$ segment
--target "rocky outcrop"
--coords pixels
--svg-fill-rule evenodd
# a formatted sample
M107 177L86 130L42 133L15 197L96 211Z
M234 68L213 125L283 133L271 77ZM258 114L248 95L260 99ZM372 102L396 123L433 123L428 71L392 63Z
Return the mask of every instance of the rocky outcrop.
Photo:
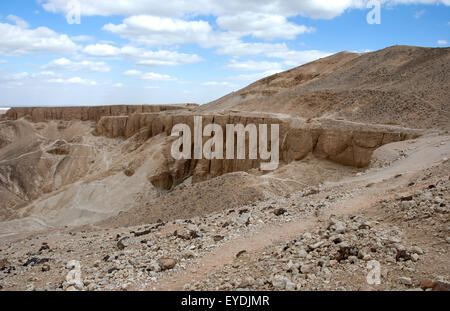
M92 121L98 121L105 116L124 116L136 113L145 113L166 111L179 110L183 109L184 110L192 108L196 106L195 104L181 104L179 105L127 105L105 106L79 107L19 107L9 109L3 117L10 120L15 120L26 117L33 122L41 122L53 120L63 120L67 121L71 120Z
M369 164L373 151L382 145L419 136L419 131L389 126L364 125L350 122L330 120L317 120L305 122L301 119L260 114L229 114L227 115L202 115L203 127L212 123L220 125L224 134L224 156L225 150L226 124L258 125L263 124L278 124L280 128L280 143L279 147L280 163L284 164L303 159L311 153L317 157L348 166L365 167ZM247 171L251 169L259 169L262 162L259 158L255 160L248 159L248 147L246 151L246 159L242 160L215 159L185 160L175 161L170 155L170 143L168 143L166 153L167 163L152 180L153 184L159 188L169 189L189 176L193 176L193 182L198 182L219 176L223 174L238 171ZM95 134L112 138L117 137L123 137L128 138L139 132L144 131L148 138L161 134L170 136L173 125L182 123L190 126L192 136L194 132L194 114L146 113L120 117L104 117L98 122ZM176 140L169 136L168 141ZM249 145L247 136L245 146ZM203 143L209 138L205 137Z

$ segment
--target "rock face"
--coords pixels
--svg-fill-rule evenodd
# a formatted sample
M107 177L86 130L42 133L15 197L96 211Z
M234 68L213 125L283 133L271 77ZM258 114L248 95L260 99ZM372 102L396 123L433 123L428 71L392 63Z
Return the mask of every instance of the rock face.
M106 106L82 107L24 107L12 108L7 111L3 118L11 120L16 120L25 117L34 122L41 122L53 120L63 120L68 121L72 120L91 121L98 121L105 116L116 116L129 115L135 113L147 113L174 110L187 109L197 106L193 104L188 104L184 105L128 105Z
M203 128L208 124L219 124L223 131L224 156L226 152L226 124L256 125L267 124L269 129L271 124L278 124L280 128L280 137L279 154L281 163L288 163L301 160L310 154L314 155L319 158L328 160L344 165L358 167L365 167L369 164L373 151L379 147L386 144L413 138L419 136L419 131L395 127L370 125L363 125L342 121L328 120L304 121L298 118L280 117L265 114L233 114L224 115L202 115ZM152 182L157 188L169 189L188 176L193 176L193 181L198 182L219 176L226 173L259 169L262 162L259 158L255 160L248 159L248 146L246 152L246 159L242 160L215 159L211 160L183 160L175 161L170 155L170 142L166 150L166 166L156 175L152 177ZM112 117L103 117L97 124L95 134L111 138L120 137L128 138L143 131L148 138L161 134L169 136L174 125L182 123L188 125L193 136L194 130L194 114L190 113L183 114L165 113L139 113L128 116ZM246 136L246 145L250 141ZM170 137L167 142L175 140ZM203 144L208 139L203 138ZM193 145L195 140L191 139Z

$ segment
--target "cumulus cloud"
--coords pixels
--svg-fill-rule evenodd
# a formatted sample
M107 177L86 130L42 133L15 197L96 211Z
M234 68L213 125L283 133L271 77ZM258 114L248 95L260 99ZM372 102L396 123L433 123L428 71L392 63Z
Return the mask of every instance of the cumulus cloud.
M157 45L167 45L189 43L197 43L203 46L207 45L213 38L213 31L208 22L200 20L196 21L186 21L179 19L146 15L137 15L124 19L123 23L118 25L112 24L106 24L103 29L136 43L152 46Z
M202 83L203 86L213 86L230 87L236 87L236 85L232 83L224 81L222 82L213 81L210 81Z
M125 46L120 48L107 44L96 44L86 46L83 51L87 56L102 57L123 58L135 61L138 65L147 66L173 66L198 62L202 60L202 58L194 54L178 53L180 52L163 50L151 51L131 46Z
M0 85L8 87L18 87L22 86L26 83L31 82L37 82L52 78L56 78L60 76L60 75L52 71L43 71L41 72L36 72L32 73L26 72L13 73L1 74L0 77Z
M97 81L89 79L85 79L80 77L71 77L73 78L62 79L64 78L50 79L49 79L45 81L49 83L62 84L74 84L90 86L96 86L100 84Z
M18 26L18 27L23 28L28 28L29 26L29 25L26 21L19 17L14 15L8 15L6 18L6 20L8 20L12 22Z
M56 54L71 53L75 52L79 48L66 34L60 34L46 27L40 27L33 29L29 29L27 22L22 22L20 18L10 16L9 20L14 20L16 24L0 23L0 54L5 55L20 55L34 53L43 53L47 52Z
M291 67L299 66L306 63L322 58L326 57L331 55L332 53L316 50L304 50L302 51L289 50L285 51L274 51L266 53L266 56L275 58L279 58L284 60L284 64Z
M134 77L141 80L160 81L172 81L177 80L169 75L150 72L142 72L138 70L128 70L123 73L124 75Z
M76 42L80 42L93 41L94 39L94 37L86 35L78 35L80 36L75 36L71 37L71 40Z
M288 21L284 16L262 13L245 12L240 14L234 15L221 16L217 19L217 23L221 29L230 31L240 36L250 35L256 38L269 39L274 39L278 38L287 39L294 39L298 34L310 33L314 31L314 28L296 24Z
M284 65L291 67L298 66L330 55L333 53L317 50L304 50L302 51L289 49L286 44L282 43L281 44L259 43L251 43L239 42L238 44L222 47L216 51L220 54L224 54L237 56L254 55L261 55L272 58L282 59Z
M438 45L446 45L449 43L445 40L439 40L437 41Z
M318 19L329 19L334 18L342 14L347 10L352 9L365 9L369 0L335 0L331 1L327 0L281 0L277 1L269 0L248 0L244 1L240 0L217 1L211 0L193 0L189 1L179 0L166 1L152 0L124 0L120 1L100 0L78 0L81 5L81 15L86 16L100 15L105 16L117 15L128 16L143 14L149 14L157 16L174 16L179 17L201 15L210 15L219 16L240 14L243 12L261 13L279 15L286 17L301 15L307 17ZM42 3L44 9L50 12L67 14L69 10L67 4L68 0L43 0ZM416 4L440 4L450 5L450 0L382 0L383 5Z
M104 62L95 62L89 61L83 60L85 61L75 62L70 60L66 58L58 58L43 66L43 69L65 70L69 71L78 72L96 72L105 73L110 71L110 67Z

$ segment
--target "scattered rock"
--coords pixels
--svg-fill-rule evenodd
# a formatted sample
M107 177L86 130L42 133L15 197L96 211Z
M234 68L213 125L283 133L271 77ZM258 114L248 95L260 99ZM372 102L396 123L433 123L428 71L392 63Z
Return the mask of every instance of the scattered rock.
M236 258L238 258L247 252L246 250L242 250L240 251L236 254Z
M50 265L46 264L44 264L41 269L43 273L44 272L50 271Z
M214 241L217 242L222 241L224 238L224 236L220 235L215 235L213 238Z
M23 266L36 265L48 262L51 260L48 258L40 258L35 257L28 259L23 265Z
M412 281L410 277L399 277L398 280L401 284L408 286L411 286L412 285Z
M45 250L49 250L51 248L45 243L44 243L39 250L39 252L41 252Z
M160 267L162 272L163 271L172 269L176 266L177 262L175 259L169 258L161 258L158 260L158 264Z
M135 173L135 171L133 169L129 168L128 168L124 170L124 174L128 177L130 177L134 175Z
M280 216L288 212L287 211L287 210L283 208L277 208L279 209L275 209L273 212L276 216Z
M402 249L403 250L398 250L396 256L396 261L404 261L411 260L411 256L406 250Z
M9 265L10 265L9 261L5 258L3 259L1 259L0 262L0 271L6 270Z

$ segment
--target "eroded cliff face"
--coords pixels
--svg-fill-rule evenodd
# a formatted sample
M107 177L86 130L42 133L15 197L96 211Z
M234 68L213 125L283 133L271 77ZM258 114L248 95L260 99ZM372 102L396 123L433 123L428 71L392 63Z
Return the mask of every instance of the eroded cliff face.
M275 124L279 125L279 166L301 160L311 154L318 158L349 166L361 168L369 165L373 151L382 145L416 137L420 132L397 127L370 125L325 119L309 120L281 115L257 113L244 113L200 114L190 111L191 105L175 105L173 106L117 106L50 108L13 108L7 112L6 117L10 120L25 118L33 122L45 122L57 120L65 121L69 120L96 121L94 135L110 138L120 138L129 139L138 134L144 141L161 134L165 137L166 142L160 152L164 159L155 173L148 177L154 186L160 189L171 189L191 176L194 183L214 178L227 173L252 170L261 174L261 164L270 160L261 160L259 153L257 159L249 159L249 138L246 134L245 142L246 150L245 159L225 159L226 151L226 124L241 124L245 127L252 124L259 130L259 125L268 125L268 137L267 146L271 146L271 126ZM172 128L178 124L187 124L191 131L191 150L194 150L194 116L202 117L202 133L205 126L209 124L219 125L223 132L223 159L187 159L175 160L170 153L172 144L178 137L171 137ZM46 152L61 155L69 154L71 152L66 145L60 146L49 145ZM2 145L7 145L9 140L5 137L0 140ZM211 137L202 137L202 147ZM60 170L68 160L64 160L57 168ZM84 165L82 172L89 170L89 165ZM237 150L237 141L235 137L233 149ZM82 158L90 158L84 153Z
M12 108L7 111L3 117L4 119L17 120L24 117L33 122L43 122L53 120L61 120L68 121L72 120L89 121L98 121L105 116L118 116L129 115L135 113L145 113L178 110L185 110L198 106L194 104L182 104L178 105L126 105L104 106L80 107L22 107Z
M202 130L208 124L218 124L223 130L223 155L226 155L226 124L254 125L267 124L269 128L273 124L279 124L279 147L280 165L303 159L311 153L318 158L332 161L341 164L360 168L369 165L373 151L384 144L400 141L418 136L418 131L395 127L368 125L332 120L319 120L307 121L297 118L284 117L269 115L245 113L247 114L202 115ZM246 159L242 160L235 159L231 160L226 159L174 160L170 152L171 142L175 141L177 137L170 137L173 127L177 124L187 124L191 130L192 150L194 146L194 114L190 113L182 114L160 113L139 113L128 116L114 117L103 117L97 124L95 134L113 138L120 137L129 138L137 133L144 134L149 138L161 134L166 135L169 142L164 153L167 160L159 173L151 178L154 185L159 188L169 189L180 183L185 179L192 176L193 182L199 182L232 172L259 169L262 162L260 158L253 160L248 157L248 149L249 139L246 135ZM203 137L203 145L207 140L211 137ZM271 145L269 133L267 145ZM235 139L235 151L237 142Z

